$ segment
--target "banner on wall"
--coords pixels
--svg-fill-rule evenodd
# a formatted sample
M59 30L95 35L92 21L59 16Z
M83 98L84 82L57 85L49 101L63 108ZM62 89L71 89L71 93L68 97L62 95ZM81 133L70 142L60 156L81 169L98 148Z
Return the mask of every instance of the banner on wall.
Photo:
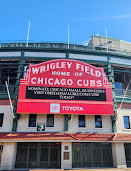
M25 74L23 79L21 79L20 83L18 101L17 109L17 113L22 113L24 114L29 113L46 114L50 113L65 114L85 114L114 115L111 83L109 83L103 68L98 68L83 62L75 60L67 59L59 59L57 60L52 60L38 64L33 64L35 65L30 64Z

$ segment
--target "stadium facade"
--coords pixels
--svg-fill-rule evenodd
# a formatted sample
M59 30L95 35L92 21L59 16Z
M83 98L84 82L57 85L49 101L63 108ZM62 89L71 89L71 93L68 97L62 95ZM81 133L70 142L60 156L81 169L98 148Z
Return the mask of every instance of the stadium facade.
M88 45L82 45L70 44L68 49L68 44L58 43L29 43L28 46L24 43L0 43L0 170L6 170L21 169L58 168L67 169L96 167L100 168L105 167L113 167L122 168L131 167L131 76L131 44L123 41L109 38L107 40L103 37L93 35ZM9 93L13 107L13 111L9 99ZM5 85L5 81L7 81L8 86ZM7 86L9 90L8 95Z

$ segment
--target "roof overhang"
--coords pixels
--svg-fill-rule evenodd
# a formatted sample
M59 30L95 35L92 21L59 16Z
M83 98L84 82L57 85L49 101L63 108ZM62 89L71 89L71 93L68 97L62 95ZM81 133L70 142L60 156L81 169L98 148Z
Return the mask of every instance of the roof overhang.
M37 133L39 132L32 133L19 132L15 133L0 133L0 142L131 142L131 135L129 134L105 133L55 133L41 132Z

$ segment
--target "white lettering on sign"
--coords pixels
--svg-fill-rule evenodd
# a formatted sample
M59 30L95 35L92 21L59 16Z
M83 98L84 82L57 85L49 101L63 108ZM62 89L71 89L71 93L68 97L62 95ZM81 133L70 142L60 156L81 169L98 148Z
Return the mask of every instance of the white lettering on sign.
M33 68L32 67L33 74L38 74L39 70L39 68L37 67Z
M31 83L34 84L36 84L36 79L38 78L34 77L31 79Z
M102 81L100 80L95 81L97 80L77 80L77 85L81 87L83 86L87 86L88 88L88 86L95 87L96 86L97 87L101 87L102 85Z
M80 107L70 106L62 106L62 109L68 111L84 111L83 108L84 107Z
M74 97L75 96L64 96L60 95L60 99L66 99L67 100L72 99L73 101Z
M87 66L82 65L78 63L76 63L76 70L78 70L86 73L96 77L100 77L101 76L101 72L95 69L91 68Z
M62 69L70 69L72 65L72 62L55 62L57 63L52 63L46 64L42 66L38 67L39 66L35 67L32 67L32 73L35 74L46 72L51 70ZM76 65L75 69L79 71L84 72L91 75L96 77L100 77L101 76L101 72L98 70L94 68L92 68L88 66L83 65L78 63L76 63ZM52 71L52 75L59 75L70 76L69 73L69 72ZM79 74L75 73L76 76L79 76L77 75ZM81 75L82 74L78 75L81 76Z
M89 87L92 88L99 88L101 87L106 83L102 80L105 80L104 70L99 68L98 68L88 65L83 64L85 63L73 61L71 62L67 60L68 61L66 61L61 60L56 62L54 61L50 62L46 62L39 65L39 64L35 66L36 65L31 65L30 70L31 71L30 74L29 80L32 85L54 86L67 86L85 88ZM107 82L108 84L108 79Z
M70 69L72 64L72 62L55 62L57 63L52 63L48 64L38 67L32 67L32 73L35 74L46 72L50 70L52 70L64 68L65 69L66 68Z
M68 86L73 85L73 80L71 79L61 79L55 78L57 79L51 78L42 78L38 77L37 79L37 77L33 77L32 79L31 77L31 83L35 85L35 84L44 85L42 84L47 85L67 85Z
M31 77L31 83L35 85L35 84L44 85L58 85L62 86L60 85L64 86L62 85L70 86L74 84L73 80L71 79L61 79L55 78L57 79L51 78L42 78L38 77L37 79L37 77L33 77L32 79ZM89 87L87 86L94 87L101 87L102 85L102 81L100 80L83 80L79 79L80 80L77 80L76 84L78 85L76 86L83 87L81 86Z
M59 75L66 76L70 76L70 72L64 72L56 71L52 71L52 75Z

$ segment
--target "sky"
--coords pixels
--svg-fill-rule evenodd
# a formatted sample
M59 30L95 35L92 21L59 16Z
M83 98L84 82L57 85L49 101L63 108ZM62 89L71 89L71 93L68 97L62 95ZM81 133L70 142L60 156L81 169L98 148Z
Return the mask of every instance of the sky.
M68 43L68 21L69 23L69 37L70 43L83 44L89 41L92 35L96 35L105 36L105 27L107 28L107 37L123 40L131 43L131 0L0 0L0 42L7 41L19 41L27 39L29 19L30 21L30 25L29 40L34 41L55 42Z

